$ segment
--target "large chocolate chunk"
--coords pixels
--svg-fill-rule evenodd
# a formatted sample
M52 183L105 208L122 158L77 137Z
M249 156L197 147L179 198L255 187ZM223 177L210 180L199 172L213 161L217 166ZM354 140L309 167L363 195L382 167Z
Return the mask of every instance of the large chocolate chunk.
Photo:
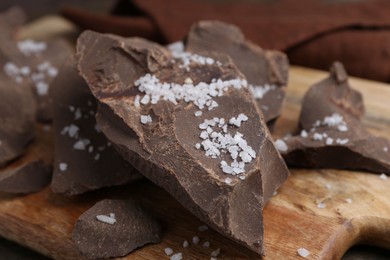
M18 167L12 169L8 169L0 173L0 191L4 192L24 194L35 192L37 192L50 183L52 170L50 166L45 164L43 161L39 160L37 161L29 162L25 164Z
M35 95L38 106L37 119L43 122L51 121L51 115L48 92L51 85L63 63L67 58L73 55L71 47L63 40L54 40L49 42L41 41L35 41L31 39L26 39L17 41L15 38L15 33L18 25L22 23L24 15L20 9L14 8L0 16L0 53L0 68L13 80L18 84L29 84ZM6 22L1 22L7 18L13 18Z
M36 114L36 104L31 89L27 86L25 84L19 85L0 72L0 166L1 166L23 154L27 145L34 137L34 125Z
M247 88L247 82L227 55L219 54L206 54L207 56L185 53L176 58L164 47L139 38L125 38L86 31L78 38L77 51L80 73L86 80L95 97L102 103L97 118L100 128L113 143L123 156L144 175L158 185L164 188L197 217L222 234L259 253L263 253L263 237L262 210L264 205L274 192L288 176L288 171L281 157L275 148L260 112L254 103Z
M104 258L125 256L137 248L149 243L158 243L160 240L161 229L159 224L144 210L139 206L130 200L104 200L99 202L80 216L76 223L72 234L72 238L80 252L89 258Z
M263 113L265 121L268 122L273 120L280 115L288 79L288 60L286 55L278 51L264 50L257 45L245 39L243 34L238 27L218 21L200 21L192 26L186 39L186 50L197 53L207 51L212 51L226 53L232 58L234 63L245 76L248 81L250 90L257 104Z
M83 78L78 75L74 59L69 59L64 66L56 80L50 93L53 99L52 109L54 117L53 122L55 134L55 146L54 173L51 187L54 192L69 195L74 195L108 186L119 185L133 181L141 177L132 166L119 155L96 125L95 115L96 111L96 100L91 93Z
M349 86L348 77L341 63L337 62L332 65L330 77L312 86L306 94L304 98L299 121L301 129L300 135L288 138L284 141L278 139L277 144L281 151L288 165L313 168L334 168L341 169L362 170L379 173L390 173L390 141L384 138L374 136L366 130L360 121L360 118L364 112L363 100L361 94Z

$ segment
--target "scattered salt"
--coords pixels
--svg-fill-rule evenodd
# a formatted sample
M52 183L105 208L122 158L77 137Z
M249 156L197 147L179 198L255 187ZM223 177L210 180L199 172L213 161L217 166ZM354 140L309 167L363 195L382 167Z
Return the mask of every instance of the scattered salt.
M345 138L347 139L343 139L337 138L336 141L337 144L344 145L348 143L349 141L349 139Z
M323 209L327 206L326 205L325 203L318 203L317 206L317 208L322 209Z
M348 131L348 127L345 125L338 125L337 127L340 132L344 132Z
M48 94L49 86L47 83L43 82L38 82L35 84L36 90L38 95L43 96Z
M165 254L168 256L171 256L169 255L173 254L173 250L170 248L168 247L164 249Z
M306 138L308 135L307 131L305 130L301 130L300 136L304 138Z
M62 171L66 171L68 166L66 163L59 163L59 169Z
M177 253L173 255L170 257L170 260L182 260L183 258L182 253Z
M150 115L141 115L140 118L140 122L143 124L151 123L152 121L152 119Z
M111 224L111 225L115 223L116 221L116 219L109 216L103 215L98 215L97 214L96 219L99 221L104 223Z
M200 149L201 148L201 144L199 143L198 142L195 146L196 149Z
M192 243L194 244L198 244L200 240L198 236L194 236L192 239Z
M310 252L305 248L299 248L297 251L298 255L304 258L307 258L310 254Z
M186 248L190 245L189 244L187 240L186 239L183 243L183 247Z
M188 77L188 78L185 79L184 83L187 84L193 84L193 80L192 79Z
M90 140L86 139L82 139L78 141L73 145L73 147L74 149L79 150L85 150L88 145L90 144Z
M79 127L75 126L77 125L72 124L68 126L68 130L67 130L69 137L73 138L76 137L77 137L79 129Z
M323 139L323 135L319 133L314 133L312 139L317 141L321 141Z
M198 227L198 229L200 232L204 232L204 231L208 230L208 226L204 225L202 225Z
M81 118L82 116L82 114L80 108L77 108L75 112L75 120L77 120Z
M211 252L211 256L213 257L217 257L220 253L220 248L217 249Z
M381 173L383 174L380 174L379 178L383 180L387 180L388 178L388 177L385 173Z
M334 140L333 139L333 138L328 137L326 140L326 145L332 145Z
M227 184L231 184L232 180L232 179L228 177L226 178L225 178L224 182Z
M47 44L44 42L35 41L30 39L25 39L27 40L19 41L17 44L17 46L20 52L22 52L24 55L29 56L33 54L35 55L39 54L47 48Z
M278 150L282 152L286 152L288 150L288 146L287 146L286 142L280 139L278 139L275 141L275 145L277 149Z

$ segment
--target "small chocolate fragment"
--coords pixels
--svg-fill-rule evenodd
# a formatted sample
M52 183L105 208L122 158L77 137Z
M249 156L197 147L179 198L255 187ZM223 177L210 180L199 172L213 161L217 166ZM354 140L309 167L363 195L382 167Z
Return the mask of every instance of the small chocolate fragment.
M28 143L32 141L34 137L34 126L36 114L36 104L31 89L25 85L19 85L7 77L4 73L0 72L0 166L4 165L8 162L18 157L23 154Z
M265 121L269 122L275 119L280 115L286 89L288 78L288 68L289 66L287 56L283 53L278 51L264 50L257 45L245 39L243 34L239 28L231 24L224 23L219 21L200 21L192 26L186 38L186 50L197 53L207 51L214 51L228 54L233 60L234 63L245 76L248 81L250 90L259 108L263 112Z
M51 187L54 192L69 195L74 195L105 187L124 184L141 178L134 168L118 154L107 139L101 132L97 126L95 118L96 108L96 101L82 77L79 76L76 70L75 60L72 58L67 61L53 85L50 95L51 95L53 100L52 109L54 117L53 122L55 134L55 154L53 179Z
M341 63L335 62L332 67L330 76L326 79L312 86L306 94L304 98L299 123L300 123L301 131L299 135L277 141L282 154L288 165L301 167L314 168L334 168L339 169L362 170L377 173L390 173L390 141L384 138L374 136L366 130L360 121L360 117L363 115L364 111L363 99L361 94L349 86L348 77Z
M159 224L146 212L141 207L130 200L109 200L107 199L99 202L80 216L75 225L72 234L72 238L75 244L82 254L89 258L104 258L124 256L136 249L150 243L156 243L160 242L161 228Z
M78 38L77 51L79 70L95 96L101 103L97 117L98 125L123 156L127 160L144 175L152 181L166 190L197 217L222 234L258 253L263 254L263 235L262 212L264 205L288 175L288 171L280 155L275 148L266 125L247 88L247 81L227 55L219 53L204 53L208 56L186 53L182 53L176 57L164 47L140 38L126 38L87 31Z
M13 193L24 194L31 193L39 191L43 188L50 183L51 177L51 166L47 165L41 160L30 162L15 168L5 170L0 173L0 191L4 192Z

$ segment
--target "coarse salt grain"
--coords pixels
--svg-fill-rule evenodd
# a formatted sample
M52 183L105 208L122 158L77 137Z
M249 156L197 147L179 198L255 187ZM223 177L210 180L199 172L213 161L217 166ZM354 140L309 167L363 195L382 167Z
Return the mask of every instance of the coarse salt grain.
M210 242L209 241L205 241L207 242L204 242L202 246L206 248L208 248L210 246Z
M248 88L250 92L255 99L262 99L268 92L276 89L276 85L272 85L266 84L263 86L256 86L249 84Z
M352 199L350 198L346 198L345 201L346 202L350 204L352 203Z
M170 260L182 260L183 258L182 253L177 253L173 255L170 257Z
M86 139L80 139L82 140L78 140L73 146L74 149L79 150L85 150L88 145L90 144L90 140Z
M77 137L79 129L79 127L75 126L77 125L72 124L68 126L67 131L67 132L69 136L70 137L72 138Z
M348 131L348 127L345 125L341 125L337 126L337 127L340 132L344 132Z
M327 206L326 205L325 203L318 203L317 206L317 208L322 209L323 209Z
M345 138L347 139L343 139L337 138L336 141L337 144L344 145L348 143L349 141L349 139Z
M326 139L326 145L332 145L334 140L332 140L334 139L329 137L327 138Z
M27 40L24 40L17 42L17 46L20 52L27 56L34 54L36 55L41 53L42 51L46 50L47 46L46 42L35 41L30 39L25 39Z
M198 231L203 232L207 230L208 230L208 226L206 225L202 225L198 227Z
M170 248L168 247L164 249L165 254L168 256L171 256L169 255L173 254L173 250Z
M193 80L192 79L188 77L188 78L185 79L184 83L187 84L193 84Z
M308 135L307 131L305 130L301 130L300 136L304 138L306 138Z
M141 115L140 118L140 122L143 124L151 123L152 121L152 119L150 115Z
M198 244L200 240L198 236L194 236L192 239L192 243L194 244Z
M228 177L226 178L225 178L224 182L227 184L231 184L232 180L232 179Z
M62 171L66 171L68 167L69 166L65 163L59 163L59 169Z
M213 257L217 257L220 253L220 248L217 249L213 251L212 251L210 255Z
M278 150L282 152L286 152L288 150L288 146L287 146L286 142L280 139L278 139L275 141L275 145L277 149Z
M299 248L297 251L298 255L304 258L307 258L310 254L310 252L305 248Z
M111 225L115 223L116 223L116 219L109 216L103 215L98 215L97 214L96 219L99 221L104 223L111 224Z
M384 173L383 173L379 175L379 178L383 180L387 180L388 178L388 176Z
M202 115L202 111L197 111L194 113L196 117L198 117Z
M81 118L82 116L82 114L80 108L77 108L75 112L75 116L74 114L75 118L75 120L77 120Z
M319 133L314 133L312 139L317 141L321 141L323 139L323 135Z
M186 248L189 246L189 243L186 239L183 243L183 247Z

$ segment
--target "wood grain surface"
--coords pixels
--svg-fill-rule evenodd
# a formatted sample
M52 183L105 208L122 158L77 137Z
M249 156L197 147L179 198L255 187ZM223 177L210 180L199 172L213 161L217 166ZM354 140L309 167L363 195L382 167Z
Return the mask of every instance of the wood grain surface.
M297 249L305 248L311 253L306 259L339 259L350 246L359 242L377 245L386 248L390 248L390 178L386 180L380 179L378 175L360 172L329 170L309 170L291 169L291 175L266 206L264 210L265 240L266 259L302 259L297 253ZM146 180L142 180L130 185L102 190L71 198L67 198L52 193L49 187L37 193L23 196L19 196L0 193L0 235L17 242L56 259L82 259L70 237L73 225L81 213L103 198L135 198L163 224L163 234L161 243L142 247L129 255L124 259L170 259L164 253L164 248L169 247L176 252L182 252L184 259L210 259L210 252L221 247L221 254L217 259L259 259L258 255L232 242L210 229L203 232L198 231L198 226L203 225L163 190ZM374 133L390 139L390 104L390 85L358 79L351 79L352 86L363 93L366 106L366 114L362 122ZM275 127L275 138L295 131L302 97L310 85L326 77L327 73L293 66L290 71L290 81L282 115ZM26 156L20 159L24 161L43 156L47 161L52 161L52 132L43 130L41 125L37 125L37 139L29 148ZM183 249L182 244L184 240L191 241L193 236L200 236L201 242ZM201 245L206 241L210 241L210 247L206 248ZM326 208L317 208L318 203L323 203ZM12 167L21 162L16 161ZM346 199L352 199L349 204Z

